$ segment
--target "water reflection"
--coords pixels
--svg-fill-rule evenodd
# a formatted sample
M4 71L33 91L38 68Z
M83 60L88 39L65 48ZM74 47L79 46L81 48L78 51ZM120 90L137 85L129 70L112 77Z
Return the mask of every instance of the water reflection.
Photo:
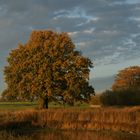
M83 131L52 131L50 132L46 132L38 133L34 134L32 138L34 139L43 140L140 140L140 136L133 135L127 134L117 134L119 133L111 134L106 132L102 133L104 132L100 132L86 131L87 132Z
M21 135L11 135L7 134L3 136L0 133L0 140L2 139L5 140L140 140L140 134L139 136L137 135L117 133L102 132L88 131L46 131L36 132L29 134L29 130L27 133L27 130L25 135L25 133Z

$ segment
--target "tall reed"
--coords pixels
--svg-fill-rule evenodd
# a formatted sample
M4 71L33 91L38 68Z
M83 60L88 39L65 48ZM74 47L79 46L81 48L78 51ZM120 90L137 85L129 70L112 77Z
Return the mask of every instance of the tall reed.
M38 110L33 110L11 111L0 112L0 128L1 130L10 128L14 129L25 128L25 129L30 128L34 128L38 127L43 128L66 129L72 129L93 130L106 130L119 131L139 133L140 135L140 106L136 106L138 107L124 108L102 108L82 109L58 109Z

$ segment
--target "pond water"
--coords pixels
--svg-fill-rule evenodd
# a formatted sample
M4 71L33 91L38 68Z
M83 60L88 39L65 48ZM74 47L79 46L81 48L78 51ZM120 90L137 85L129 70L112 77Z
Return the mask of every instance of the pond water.
M33 133L31 135L27 134L28 135L20 136L8 137L4 139L4 137L3 136L3 140L12 140L10 139L15 140L140 140L140 135L129 134L119 133L100 132L90 131L44 131L42 132L43 131L39 132Z
M115 134L115 133L113 134L105 132L104 133L102 132L85 131L84 131L54 131L50 132L44 132L36 134L32 137L34 137L40 140L140 140L140 137L136 136L137 135L123 134Z

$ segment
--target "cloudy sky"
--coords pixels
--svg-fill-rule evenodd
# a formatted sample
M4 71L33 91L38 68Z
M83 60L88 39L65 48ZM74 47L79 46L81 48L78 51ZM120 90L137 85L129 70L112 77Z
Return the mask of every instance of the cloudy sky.
M0 91L2 91L4 87L3 73L3 69L6 64L6 58L11 50L17 47L18 43L24 43L27 41L32 30L41 29L50 29L61 32L67 32L71 37L73 41L76 45L78 50L82 51L84 56L88 57L93 61L94 65L94 69L91 70L90 76L91 80L94 84L95 90L104 90L110 86L109 80L112 81L112 77L120 70L126 67L134 65L140 65L140 0L0 0ZM92 80L93 78L94 82Z

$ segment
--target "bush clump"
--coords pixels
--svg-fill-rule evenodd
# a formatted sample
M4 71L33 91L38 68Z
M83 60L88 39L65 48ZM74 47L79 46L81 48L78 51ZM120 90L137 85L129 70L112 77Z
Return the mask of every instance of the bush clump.
M122 90L116 91L108 90L102 93L101 97L100 95L100 100L103 105L111 106L114 105L122 105L129 106L140 105L140 90L130 89L124 89L126 90Z

